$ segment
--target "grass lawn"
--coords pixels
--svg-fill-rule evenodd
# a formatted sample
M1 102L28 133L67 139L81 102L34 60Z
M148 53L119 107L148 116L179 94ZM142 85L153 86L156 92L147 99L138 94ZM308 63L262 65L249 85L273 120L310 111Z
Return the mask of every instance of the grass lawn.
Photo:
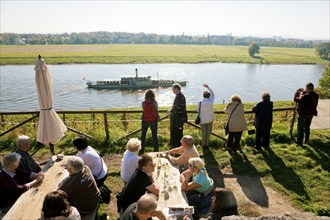
M208 45L170 45L160 44L156 45L146 44L109 44L107 45L0 45L1 54L0 55L1 61L0 65L34 64L36 59L39 54L43 56L48 64L92 63L116 64L135 63L197 63L214 62L237 63L278 64L314 64L327 63L316 55L314 48L285 48L261 47L260 52L257 56L253 58L248 55L248 46L230 46Z

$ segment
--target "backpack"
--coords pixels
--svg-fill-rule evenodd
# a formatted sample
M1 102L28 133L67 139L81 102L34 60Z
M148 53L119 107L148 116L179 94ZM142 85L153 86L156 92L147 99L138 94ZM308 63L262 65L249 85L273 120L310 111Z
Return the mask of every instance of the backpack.
M157 119L157 114L156 105L155 101L147 102L149 101L144 101L143 104L143 120L146 122L155 122Z
M103 184L104 185L99 186L99 188L101 195L100 203L102 203L109 204L110 202L111 196L111 192L112 192L107 186Z

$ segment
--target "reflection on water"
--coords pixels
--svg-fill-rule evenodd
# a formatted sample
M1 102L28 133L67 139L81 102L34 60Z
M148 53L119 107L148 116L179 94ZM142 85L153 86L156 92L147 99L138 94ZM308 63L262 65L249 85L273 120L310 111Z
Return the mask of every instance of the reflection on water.
M324 66L318 65L272 65L238 64L208 63L204 64L122 64L118 65L100 64L56 65L48 65L52 79L55 110L68 110L135 107L140 107L144 96L144 91L140 90L133 91L105 90L99 90L87 89L86 80L120 79L121 76L134 75L137 67L140 75L150 75L154 79L162 79L185 80L189 82L182 90L186 97L188 104L196 104L201 99L203 90L202 83L208 83L215 93L215 103L227 102L232 94L240 94L244 102L259 101L262 92L266 91L270 92L272 100L291 100L296 89L302 87L308 82L313 82L317 87L319 78L324 70ZM0 111L24 111L39 110L39 106L36 91L34 65L24 65L22 66L1 66L0 79ZM154 89L160 106L169 106L173 103L174 95L170 88Z

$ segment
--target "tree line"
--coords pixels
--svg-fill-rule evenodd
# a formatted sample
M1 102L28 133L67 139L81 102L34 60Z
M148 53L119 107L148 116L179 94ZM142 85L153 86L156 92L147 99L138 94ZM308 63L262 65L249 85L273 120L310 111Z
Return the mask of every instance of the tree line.
M163 35L139 33L115 32L107 32L101 31L99 32L66 33L58 34L34 34L0 33L0 44L5 45L20 45L29 44L33 45L56 44L174 44L221 45L247 46L252 42L256 42L259 46L274 47L307 48L315 48L318 44L327 41L315 40L291 39L287 39L279 37L268 38L252 37L240 37L229 35L200 35L194 36L182 34L183 35Z

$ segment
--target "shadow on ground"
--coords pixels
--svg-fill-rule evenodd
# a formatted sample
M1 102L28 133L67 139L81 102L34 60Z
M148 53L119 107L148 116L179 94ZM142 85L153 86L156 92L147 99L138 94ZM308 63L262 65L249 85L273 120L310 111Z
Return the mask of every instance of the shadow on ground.
M306 191L305 192L305 187L299 176L296 174L292 168L286 166L283 160L278 156L270 149L267 149L267 151L263 151L262 154L266 162L271 169L272 171L271 173L275 181L280 184L286 189L295 193L298 195L303 197L302 199L308 200L310 199Z
M251 163L248 159L246 155L241 151L238 153L229 151L232 158L231 161L231 165L233 173L236 174L237 182L240 186L243 192L249 200L257 204L262 207L269 207L269 199L267 194L265 188L262 183L257 170ZM242 174L242 167L247 172ZM249 176L245 174L250 174ZM240 172L237 171L240 170Z
M203 153L205 162L205 166L208 173L211 178L213 179L215 188L216 187L219 187L224 188L224 182L222 174L220 170L219 165L215 158L214 157L213 153L208 149L203 148Z

